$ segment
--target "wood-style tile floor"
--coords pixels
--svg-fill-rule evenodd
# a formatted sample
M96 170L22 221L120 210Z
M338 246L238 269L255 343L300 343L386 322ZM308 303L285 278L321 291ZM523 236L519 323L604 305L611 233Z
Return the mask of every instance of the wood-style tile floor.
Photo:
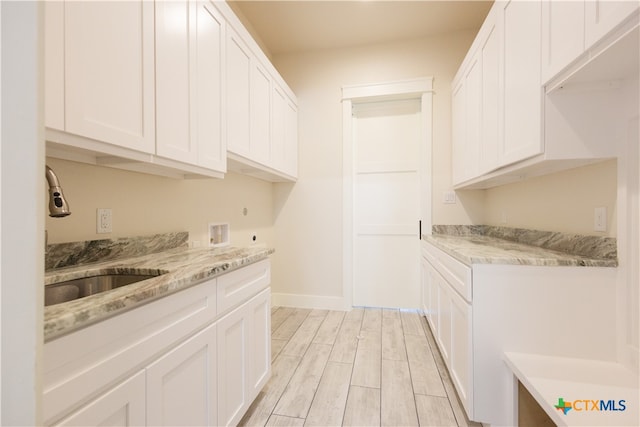
M356 308L349 312L273 307L272 312L272 377L239 424L249 426L455 426L480 425L467 420L424 317L413 311L371 308Z

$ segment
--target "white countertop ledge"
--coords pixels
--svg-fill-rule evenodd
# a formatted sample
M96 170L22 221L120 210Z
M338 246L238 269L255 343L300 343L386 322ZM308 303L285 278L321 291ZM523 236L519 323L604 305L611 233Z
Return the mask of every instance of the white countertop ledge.
M505 362L517 378L527 389L557 426L640 426L640 410L639 376L619 363L594 360L537 355L533 354L507 352L503 355ZM604 411L584 410L593 407L592 403L579 402L576 408L569 410L566 415L555 407L560 397L566 402L593 400L615 401L615 408L620 409L619 401L624 399L626 408L622 411L608 410Z

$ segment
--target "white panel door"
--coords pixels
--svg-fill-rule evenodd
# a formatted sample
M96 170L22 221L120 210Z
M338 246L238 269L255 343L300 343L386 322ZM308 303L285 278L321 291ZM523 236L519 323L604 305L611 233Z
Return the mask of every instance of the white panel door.
M419 308L420 300L420 281L419 277L420 253L419 219L420 211L420 100L404 100L355 105L353 113L354 151L354 281L353 305L360 306Z
M216 324L208 327L166 354L147 368L147 425L154 426L211 426L217 424L216 409L217 400L216 393L217 388L216 377Z
M65 14L65 131L75 134L148 153L155 153L154 18L154 2L140 1L69 1L64 4Z
M122 383L116 386L66 418L55 426L116 426L120 427L129 426L146 426L145 417L145 371L140 371Z
M480 174L495 170L498 166L498 149L501 136L500 129L500 89L502 82L502 77L500 73L500 37L496 14L492 14L486 19L491 19L491 23L487 28L486 38L480 48L481 76L481 90L480 96L481 100L480 145Z

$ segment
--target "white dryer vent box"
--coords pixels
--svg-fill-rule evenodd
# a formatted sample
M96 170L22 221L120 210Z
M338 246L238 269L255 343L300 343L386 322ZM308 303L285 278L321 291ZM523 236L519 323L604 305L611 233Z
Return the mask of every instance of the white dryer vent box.
M211 247L217 247L228 246L230 243L229 223L209 223L209 242Z

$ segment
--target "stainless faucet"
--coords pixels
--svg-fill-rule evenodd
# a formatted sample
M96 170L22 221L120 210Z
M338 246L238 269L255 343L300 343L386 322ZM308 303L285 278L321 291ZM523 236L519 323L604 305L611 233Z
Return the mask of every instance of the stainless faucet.
M49 186L49 193L50 197L49 204L50 217L64 217L71 214L68 204L64 196L57 176L49 166L45 165L46 169L46 176Z

